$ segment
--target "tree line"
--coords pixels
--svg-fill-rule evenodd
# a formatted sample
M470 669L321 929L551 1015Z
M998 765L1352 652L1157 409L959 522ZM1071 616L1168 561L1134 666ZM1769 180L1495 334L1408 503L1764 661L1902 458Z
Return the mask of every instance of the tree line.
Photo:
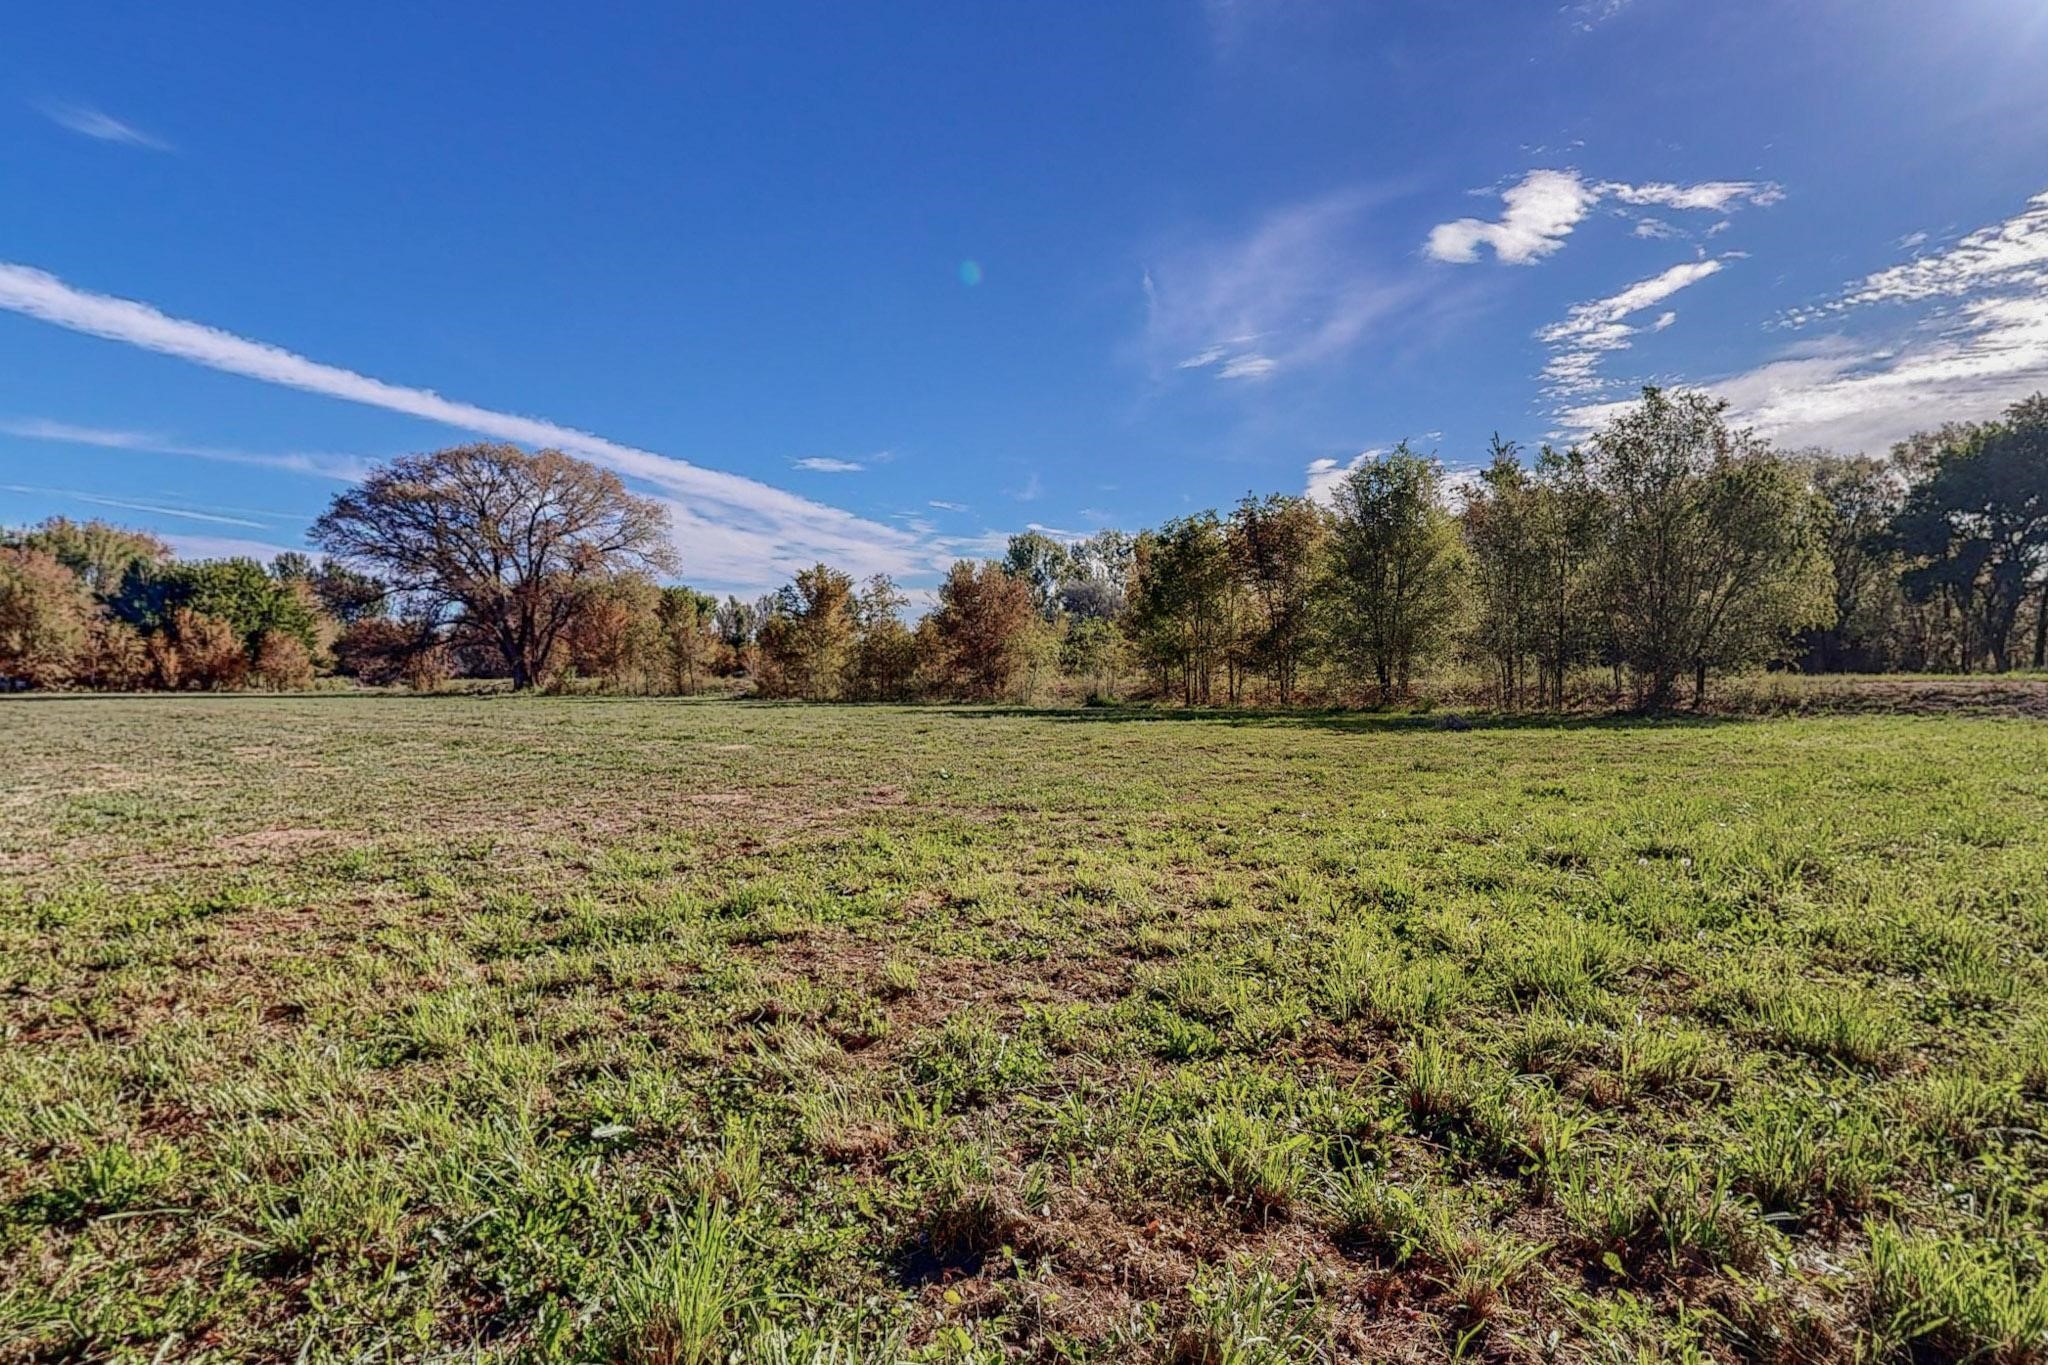
M861 581L821 563L755 601L660 584L675 565L662 506L629 493L615 475L557 452L480 444L398 459L336 497L309 537L325 556L180 562L148 534L59 518L0 538L0 676L17 686L111 688L307 687L321 674L429 688L452 676L505 677L514 685L679 693L746 685L765 695L830 700L1152 694L1191 704L1399 699L1437 669L1478 670L1499 706L1564 707L1588 691L1654 708L1705 697L1711 676L1770 664L1814 671L1973 671L2048 666L2048 397L2025 400L1994 421L1951 424L1901 443L1886 458L1782 451L1727 422L1724 406L1699 393L1652 390L1579 445L1526 453L1496 438L1487 467L1453 488L1438 461L1404 446L1355 462L1324 501L1274 493L1142 530L1064 541L1036 531L1011 538L1002 559L956 562L914 624L907 594L884 575Z

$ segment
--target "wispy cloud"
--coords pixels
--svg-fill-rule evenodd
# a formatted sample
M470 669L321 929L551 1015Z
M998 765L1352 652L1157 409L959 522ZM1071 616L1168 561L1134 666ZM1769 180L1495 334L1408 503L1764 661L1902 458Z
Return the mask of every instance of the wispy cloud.
M1554 351L1543 372L1547 394L1554 398L1581 397L1604 387L1597 370L1605 354L1627 348L1642 329L1625 320L1723 269L1721 260L1705 259L1676 265L1652 277L1635 282L1612 296L1574 305L1564 319L1539 330L1537 337ZM1674 311L1660 315L1648 330L1661 332L1677 319Z
M921 572L928 556L917 536L745 477L710 469L548 421L448 399L428 389L393 384L202 324L171 317L146 304L80 290L39 269L0 262L0 307L53 324L265 382L399 413L502 440L563 449L651 485L667 495L686 572L704 584L754 587L775 585L803 566L823 558L859 574Z
M1227 382L1258 381L1342 356L1368 335L1375 325L1418 297L1419 282L1385 275L1364 263L1371 258L1362 246L1366 216L1380 196L1355 190L1283 207L1264 216L1245 235L1188 242L1162 252L1143 276L1147 305L1144 351L1155 372L1198 371Z
M292 453L276 454L247 452L235 449L177 442L152 433L90 427L42 419L0 420L0 434L24 439L90 446L104 449L182 456L219 462L264 467L344 482L360 479L372 468L374 462L360 456Z
M828 457L806 457L793 461L793 467L810 472L833 473L862 472L867 466L860 462Z
M1704 386L1728 400L1735 417L1787 446L1823 445L1846 451L1878 451L1912 433L1955 419L1982 419L2035 392L2048 389L2048 193L2036 195L2013 217L1974 231L1946 247L1857 279L1829 299L1787 315L1783 322L1796 327L1824 319L1842 330L1800 341L1764 364ZM1910 310L1903 329L1893 324L1861 339L1846 330L1865 317L1899 306ZM1577 430L1592 427L1613 414L1614 405L1596 404L1571 410L1568 419Z
M1688 185L1661 183L1633 185L1622 182L1589 182L1575 170L1537 169L1498 193L1504 209L1496 221L1467 217L1436 225L1429 234L1424 249L1431 258L1458 265L1478 262L1483 249L1490 249L1499 263L1533 264L1556 252L1596 204L1607 198L1634 206L1659 206L1674 210L1728 212L1743 204L1766 206L1782 199L1783 191L1769 182L1717 181ZM1669 225L1647 218L1641 222L1656 224L1644 236L1670 232Z
M89 138L151 150L168 152L174 150L170 143L91 106L73 103L51 102L38 106L44 115L63 128Z
M92 505L215 524L267 530L267 523L213 511L110 497L78 490L8 483L0 485L0 490L21 494L51 497Z
M163 533L158 537L169 545L174 554L182 559L207 559L248 558L267 562L284 553L305 551L303 544L297 546L245 538Z
M943 511L958 513L967 513L970 509L967 505L956 502L935 499L926 502L929 507Z
M1629 8L1633 0L1577 0L1563 8L1572 23L1584 31L1590 31L1619 16Z

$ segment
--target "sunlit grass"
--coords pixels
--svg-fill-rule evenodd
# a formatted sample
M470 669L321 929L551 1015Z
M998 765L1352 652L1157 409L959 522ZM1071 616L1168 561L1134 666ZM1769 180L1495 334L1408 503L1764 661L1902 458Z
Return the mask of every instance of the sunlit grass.
M2048 1150L2048 730L2025 720L1890 717L1501 723L1442 730L1428 717L780 706L588 699L305 697L0 702L0 1358L427 1358L835 1361L1046 1359L1256 1361L1430 1357L2041 1359Z

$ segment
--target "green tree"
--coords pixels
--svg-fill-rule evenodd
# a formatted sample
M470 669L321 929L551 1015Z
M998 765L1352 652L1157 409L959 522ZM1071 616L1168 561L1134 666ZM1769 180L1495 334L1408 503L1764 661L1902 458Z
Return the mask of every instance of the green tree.
M1833 623L1807 633L1805 664L1814 671L1879 670L1895 664L1893 636L1901 603L1901 561L1890 534L1906 487L1893 465L1883 460L1815 451L1800 456L1821 506L1821 537L1834 579Z
M1671 703L1679 677L1691 674L1696 702L1703 699L1709 671L1763 662L1783 652L1793 632L1828 625L1833 608L1833 581L1821 539L1821 509L1801 472L1753 435L1727 426L1724 402L1700 393L1644 389L1643 399L1592 437L1592 469L1608 508L1603 566L1604 591L1620 655L1635 675L1639 702L1652 707Z
M1060 586L1074 576L1074 562L1068 546L1036 529L1010 536L1002 563L1005 569L1028 585L1035 610L1045 619L1052 620L1060 611Z
M1224 526L1212 510L1200 514L1176 519L1139 538L1134 557L1133 584L1128 610L1129 636L1156 673L1162 691L1178 685L1184 703L1207 703L1213 700L1215 673L1233 667L1236 579Z
M844 694L856 631L853 579L821 563L801 572L774 596L772 609L757 627L761 688L767 694L819 700L837 699Z
M95 520L77 522L54 516L27 531L0 537L0 543L48 554L75 574L89 591L104 598L114 595L131 569L154 567L170 560L170 550L158 537Z
M110 604L114 614L144 632L167 630L181 609L224 624L252 651L263 633L274 631L297 640L309 653L319 646L319 615L309 595L296 583L274 577L255 559L240 557L231 559L132 564Z
M1923 597L1940 589L1952 592L1966 614L1970 629L1963 662L1988 654L1993 668L2001 672L2012 666L2019 608L2036 586L2042 592L2033 633L2033 658L2037 666L2048 665L2048 396L2036 395L2010 407L2001 420L1948 429L1933 451L1924 477L1911 488L1895 519L1893 543L1919 561L1906 575L1907 589Z
M901 617L908 600L887 574L876 574L864 583L852 603L855 632L853 668L853 691L859 698L870 700L897 699L909 694L917 665L916 639Z
M1408 691L1415 668L1439 655L1455 637L1462 607L1464 556L1457 525L1443 501L1441 471L1436 461L1412 452L1404 442L1388 453L1366 460L1335 487L1333 538L1333 597L1339 648L1372 674L1383 702Z
M1317 588L1323 576L1329 525L1323 511L1305 498L1275 494L1262 499L1247 495L1232 512L1226 536L1235 573L1249 591L1253 619L1245 643L1245 656L1253 668L1267 673L1282 705L1292 701L1301 668L1319 629Z
M717 626L719 599L684 586L662 587L656 611L661 633L661 649L667 667L669 687L680 694L694 693L713 667L720 642Z

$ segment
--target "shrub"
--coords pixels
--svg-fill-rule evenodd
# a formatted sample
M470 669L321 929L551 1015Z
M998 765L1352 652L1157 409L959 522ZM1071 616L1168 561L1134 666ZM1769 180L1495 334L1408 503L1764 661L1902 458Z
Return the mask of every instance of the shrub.
M255 646L252 674L260 685L275 691L298 690L312 685L314 674L310 653L302 642L292 635L274 630L266 630L259 635Z
M0 547L0 677L16 679L35 687L57 686L72 681L88 642L93 606L76 576L53 556L38 550Z
M175 651L179 683L208 690L230 689L241 685L248 673L249 661L242 639L226 621L198 613L188 608L179 608L173 613L168 634Z

